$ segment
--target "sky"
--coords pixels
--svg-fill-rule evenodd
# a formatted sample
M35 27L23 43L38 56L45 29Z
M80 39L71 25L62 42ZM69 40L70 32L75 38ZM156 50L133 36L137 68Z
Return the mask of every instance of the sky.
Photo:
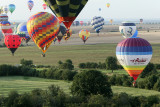
M88 2L77 18L77 20L90 19L91 19L95 16L101 16L108 20L110 19L114 19L118 20L119 19L128 20L141 19L139 18L154 20L160 19L160 0L89 0ZM11 13L8 13L9 19L10 21L17 20L15 21L21 20L26 21L30 18L29 17L37 13L38 12L44 11L42 7L43 1L44 0L33 0L34 2L34 6L31 12L29 10L27 4L28 0L0 0L0 6L7 6L10 4L14 4L16 5L16 9L11 16ZM105 4L110 3L110 8L107 8ZM45 11L51 13L53 12L49 9L48 9ZM101 8L101 11L99 11L99 8Z

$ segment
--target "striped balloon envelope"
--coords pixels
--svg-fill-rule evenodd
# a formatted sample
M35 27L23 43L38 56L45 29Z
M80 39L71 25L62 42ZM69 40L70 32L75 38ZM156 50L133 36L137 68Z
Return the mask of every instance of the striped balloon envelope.
M103 18L99 16L98 17L97 16L93 17L93 18L91 22L92 27L93 27L98 34L98 36L100 31L103 27L104 23L104 18Z
M31 11L34 5L34 2L31 0L29 0L28 3L28 7L30 11Z
M145 68L150 61L152 56L152 47L149 42L141 38L130 38L126 39L120 42L117 46L116 51L116 55L119 62L128 73L131 77L133 77L135 81L136 81L136 80L141 73Z
M12 35L13 32L11 27L11 23L8 21L1 21L0 24L0 29L1 29L4 36L8 35Z

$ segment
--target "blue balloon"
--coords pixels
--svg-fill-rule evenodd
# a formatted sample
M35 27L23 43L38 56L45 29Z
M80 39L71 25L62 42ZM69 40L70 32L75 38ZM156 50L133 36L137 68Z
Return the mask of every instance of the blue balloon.
M139 38L137 37L138 35L138 31L136 30L134 34L131 38Z

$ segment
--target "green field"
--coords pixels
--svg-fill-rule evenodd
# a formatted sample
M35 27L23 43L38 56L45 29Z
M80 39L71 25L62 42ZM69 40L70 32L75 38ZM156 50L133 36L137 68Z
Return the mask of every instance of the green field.
M43 90L47 89L47 87L53 84L60 86L64 91L65 93L70 94L69 86L70 87L72 83L72 82L65 81L59 80L55 80L47 79L32 77L15 76L10 76L12 77L0 77L0 95L2 95L6 96L9 92L13 90L17 90L20 93L29 92L34 89L38 88L45 89ZM118 93L125 92L131 95L135 96L144 95L142 96L156 95L160 95L160 92L155 91L151 90L147 90L134 88L126 87L116 86L112 86L112 89L114 93Z
M46 53L46 57L41 57L41 50L36 46L21 47L17 49L16 53L15 51L15 56L12 56L10 51L6 48L0 48L0 64L19 64L21 59L23 58L29 60L33 60L34 64L38 65L42 64L43 65L57 65L57 63L59 60L64 61L67 59L71 59L72 60L74 65L77 67L78 64L82 62L104 62L107 56L115 56L116 46L118 44L95 44L93 45L70 45L64 46L62 45L50 46ZM159 55L160 49L160 44L152 44L153 48L153 56L151 62L156 63L160 63L160 53Z

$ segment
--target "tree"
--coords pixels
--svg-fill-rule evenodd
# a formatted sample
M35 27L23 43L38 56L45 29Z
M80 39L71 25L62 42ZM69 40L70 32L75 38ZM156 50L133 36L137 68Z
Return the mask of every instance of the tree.
M107 97L111 97L112 96L112 92L110 83L108 81L108 77L100 72L101 71L93 70L88 70L90 71L85 71L80 73L75 76L71 87L71 92L73 95L86 96L91 95L91 94L95 95L99 94Z
M68 59L64 62L68 63L73 64L71 59Z
M115 57L109 56L108 58L107 56L106 63L106 69L111 70L112 70L112 74L114 69L115 71L118 67L117 63L117 59Z
M20 64L22 64L22 66L32 66L33 65L33 61L32 60L28 60L22 59L20 60Z
M154 74L155 72L155 68L154 70L155 67L153 63L149 63L143 71L140 76L142 78L143 78L153 73L152 72L152 70Z
M74 69L74 66L70 63L63 63L59 65L59 68L63 69L67 69L72 70Z

